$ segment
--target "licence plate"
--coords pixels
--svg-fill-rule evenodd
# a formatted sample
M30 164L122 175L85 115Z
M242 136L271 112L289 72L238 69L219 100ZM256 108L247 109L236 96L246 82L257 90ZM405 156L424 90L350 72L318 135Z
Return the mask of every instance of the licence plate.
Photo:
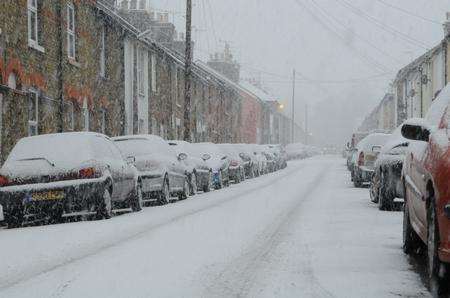
M32 199L32 201L47 201L60 200L64 198L64 192L62 191L46 191L48 192L43 192L33 193L31 197Z

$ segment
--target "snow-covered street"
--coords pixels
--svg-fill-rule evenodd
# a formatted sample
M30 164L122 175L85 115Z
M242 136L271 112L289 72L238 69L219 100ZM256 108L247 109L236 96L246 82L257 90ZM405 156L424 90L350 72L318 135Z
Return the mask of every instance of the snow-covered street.
M398 212L381 212L370 202L367 189L353 189L343 158L323 156L301 161L290 162L287 169L217 191L199 195L188 200L165 206L146 208L139 213L121 215L107 221L95 221L5 230L0 230L1 255L0 264L0 297L290 297L426 297L429 293L401 250L402 213Z

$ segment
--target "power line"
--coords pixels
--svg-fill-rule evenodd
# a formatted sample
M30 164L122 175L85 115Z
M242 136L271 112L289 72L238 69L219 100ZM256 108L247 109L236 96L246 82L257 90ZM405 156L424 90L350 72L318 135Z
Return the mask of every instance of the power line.
M441 26L442 24L443 23L432 19L430 19L409 11L400 7L393 5L383 0L376 0L376 1L396 10L400 11L406 14L420 19L431 23L436 24Z
M395 61L400 64L403 62L398 59L386 51L380 48L374 43L365 37L365 36L361 35L354 31L352 31L355 36L360 40L366 43L384 55L388 57L389 57ZM343 27L347 30L352 30L350 27L345 24L339 19L333 15L331 14L325 9L318 4L316 0L311 0L315 6L316 7L326 15L330 18L334 20L335 22Z
M306 5L299 0L295 0L295 4L296 3L303 8L320 24L334 36L338 38L342 43L342 44L350 49L361 59L372 66L383 72L389 71L389 69L385 66L374 59L370 57L366 54L361 52L356 48L347 43L344 37L339 34L339 32L335 31L333 26L331 26L323 21L319 16Z
M344 6L348 8L356 15L375 25L383 30L401 38L407 42L411 44L422 48L428 50L431 48L428 45L419 40L412 37L396 29L387 25L370 15L365 12L361 9L353 5L345 0L336 0Z

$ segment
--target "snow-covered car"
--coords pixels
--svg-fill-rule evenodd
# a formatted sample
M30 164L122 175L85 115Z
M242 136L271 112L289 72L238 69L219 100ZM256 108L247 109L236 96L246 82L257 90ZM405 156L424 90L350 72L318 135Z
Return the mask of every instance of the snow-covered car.
M164 140L161 137L153 135L132 135L113 138L114 142L119 148L123 156L128 159L134 159L136 168L137 168L142 189L144 202L156 201L160 204L169 204L173 196L177 196L181 200L186 199L189 194L189 184L186 169L182 161L188 157L184 153L177 155L172 147Z
M405 124L402 129L402 134L405 138L415 141L410 144L405 160L403 170L403 178L405 189L405 202L403 222L403 248L405 253L412 253L425 244L427 248L428 270L431 287L436 297L443 297L442 292L448 289L450 282L450 155L450 85L447 85L433 102L424 119L418 119L413 123Z
M275 159L275 157L272 153L265 151L262 152L262 153L265 157L267 161L266 172L267 173L272 173L276 171L276 167L277 163Z
M230 181L228 168L229 169L230 160L227 155L222 152L218 145L211 143L205 142L207 143L194 143L192 144L195 151L197 152L198 156L209 155L210 157L206 162L211 171L213 175L213 184L216 189L220 189L228 186Z
M352 180L355 187L362 187L363 184L371 182L374 171L375 162L381 149L388 140L391 135L382 133L374 133L369 135L359 142L356 147L357 151L354 156L355 163L352 169Z
M229 175L229 179L235 181L233 182L237 184L245 179L245 175L244 162L240 156L239 151L235 144L218 144L219 148L223 153L230 160L228 170Z
M253 154L253 157L256 163L255 169L256 167L255 176L257 177L263 175L267 172L267 160L262 150L260 145L252 144L254 145L249 145L250 149L250 154Z
M389 211L393 210L395 206L394 202L395 198L403 198L403 186L401 178L403 163L410 141L402 137L401 132L403 125L402 123L394 132L382 149L374 165L374 173L370 189L371 202L378 203L379 209Z
M186 153L187 157L184 161L188 175L191 195L193 195L199 190L206 192L210 191L212 187L212 172L208 165L206 161L212 157L207 154L203 154L197 151L195 147L191 143L184 141L172 140L167 143L174 148L177 154Z
M267 145L268 150L273 154L276 163L276 167L275 165L276 170L283 169L287 167L287 160L286 153L282 146L278 144L276 145Z
M99 218L110 218L115 207L125 208L130 207L136 211L140 210L142 205L142 197L137 178L137 170L131 162L123 159L119 150L109 138L101 134L93 133L60 133L23 138L15 146L0 171L0 203L3 207L6 221L9 227L20 227L24 221L37 220L49 220L53 222L59 222L64 217L94 214Z

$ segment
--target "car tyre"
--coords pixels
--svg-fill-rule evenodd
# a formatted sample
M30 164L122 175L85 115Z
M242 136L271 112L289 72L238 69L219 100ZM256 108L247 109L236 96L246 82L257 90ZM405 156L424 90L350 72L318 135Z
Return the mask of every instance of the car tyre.
M191 175L189 191L190 192L190 196L195 196L197 194L198 190L197 179L196 174L194 171Z
M213 173L209 172L208 179L207 183L203 186L203 192L210 192L212 188L213 181L212 180L212 174Z
M178 195L180 201L182 200L186 200L188 198L189 194L189 179L186 175L184 182L183 190L180 194L179 192L179 197Z
M431 291L435 297L441 297L449 293L448 276L448 269L446 265L439 260L438 250L440 242L439 228L436 211L435 203L433 198L432 198L427 211L427 260L428 274L430 282Z
M14 209L12 213L7 214L6 218L7 228L10 229L22 227L23 223L24 215L23 209L19 208L21 209Z
M386 186L387 180L385 176L384 172L381 172L380 176L378 199L378 207L380 211L392 211L393 209L393 205L394 199L392 195L388 190Z
M405 201L405 204L403 212L403 243L402 247L405 254L410 254L416 251L420 246L421 242L419 237L413 228L411 224L411 220L409 214L409 208Z
M142 210L144 205L143 200L142 184L140 183L139 182L133 195L132 194L131 202L130 206L133 212L138 212Z
M160 191L159 196L158 203L161 205L166 205L170 203L170 197L171 199L169 184L168 178L166 177L163 182L163 186L161 192Z
M112 217L113 211L112 213L113 207L112 196L111 192L111 188L108 184L104 189L103 192L97 211L97 219L109 219Z

